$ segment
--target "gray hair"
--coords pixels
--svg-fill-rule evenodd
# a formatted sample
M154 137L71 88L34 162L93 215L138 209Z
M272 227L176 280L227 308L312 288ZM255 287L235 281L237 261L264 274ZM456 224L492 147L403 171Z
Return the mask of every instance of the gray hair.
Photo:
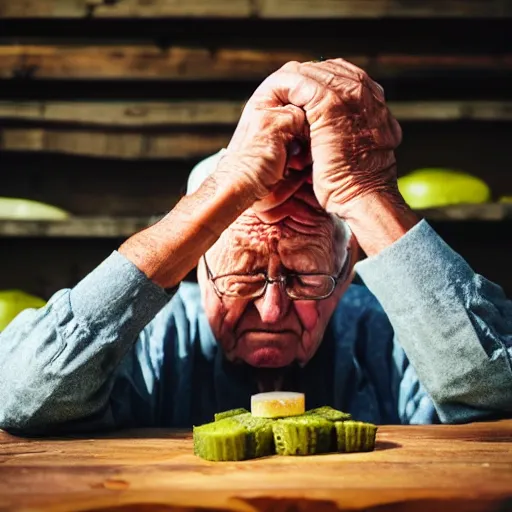
M204 159L194 166L189 176L187 183L187 195L194 193L200 186L205 179L216 169L219 162L222 157L226 152L226 148L219 151Z

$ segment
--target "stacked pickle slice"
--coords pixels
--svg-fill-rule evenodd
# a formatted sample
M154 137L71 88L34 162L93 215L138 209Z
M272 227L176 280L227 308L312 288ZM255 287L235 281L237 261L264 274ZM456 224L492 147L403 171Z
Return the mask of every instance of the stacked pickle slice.
M350 414L325 406L288 417L274 418L267 418L255 416L245 409L237 409L215 414L215 421L193 428L194 453L204 459L212 461L235 461L252 459L272 455L311 455L336 452L362 452L374 450L377 427L372 424L353 420Z

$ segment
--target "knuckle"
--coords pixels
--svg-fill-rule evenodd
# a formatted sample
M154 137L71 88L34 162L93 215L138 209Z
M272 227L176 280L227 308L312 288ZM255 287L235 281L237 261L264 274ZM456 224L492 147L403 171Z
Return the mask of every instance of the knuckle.
M297 71L301 65L300 62L296 61L289 61L282 65L277 72L277 73L281 71L290 72Z
M337 77L326 63L315 63L307 62L302 64L301 65L300 70L303 75L316 81L323 87L329 87Z
M339 94L335 91L330 89L328 89L324 91L325 101L328 106L332 108L336 108L343 103L343 101Z
M357 74L360 79L366 81L371 81L371 79L368 74L366 70L361 68L357 68Z

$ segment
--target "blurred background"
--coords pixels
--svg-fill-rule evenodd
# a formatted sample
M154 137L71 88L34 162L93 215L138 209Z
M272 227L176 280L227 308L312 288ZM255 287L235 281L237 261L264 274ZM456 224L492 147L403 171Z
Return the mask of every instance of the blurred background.
M425 215L444 239L467 259L474 269L501 285L512 297L512 205L506 200L512 193L512 0L0 0L0 290L20 290L46 300L57 290L74 285L131 234L145 226L152 217L169 211L184 191L188 173L196 162L227 144L245 101L262 79L288 61L343 57L361 67L383 86L391 109L402 125L404 138L397 155L399 172L408 201ZM434 168L411 176L410 172Z

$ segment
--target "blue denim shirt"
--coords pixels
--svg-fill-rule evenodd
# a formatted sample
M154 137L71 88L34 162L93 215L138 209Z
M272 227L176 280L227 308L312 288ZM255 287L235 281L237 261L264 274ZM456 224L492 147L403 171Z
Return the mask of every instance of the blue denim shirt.
M0 334L0 428L19 434L49 434L99 431L108 429L139 426L188 427L212 420L214 412L237 407L249 407L251 394L258 390L246 369L227 363L217 345L201 305L199 290L196 284L183 283L172 298L116 251L72 289L58 291L44 308L24 311ZM464 260L439 238L424 220L394 244L377 255L358 263L356 269L366 285L351 285L332 316L318 352L304 368L294 368L290 373L294 389L305 392L308 408L327 404L352 413L356 419L382 424L399 423L461 422L512 414L512 305L499 287L474 273Z

